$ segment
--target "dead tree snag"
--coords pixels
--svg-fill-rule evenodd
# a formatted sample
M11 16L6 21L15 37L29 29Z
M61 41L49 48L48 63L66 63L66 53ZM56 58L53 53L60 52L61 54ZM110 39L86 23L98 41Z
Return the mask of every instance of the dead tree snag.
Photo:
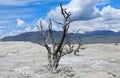
M70 38L66 40L64 39L67 38L68 28L69 30L70 24L72 21L69 21L69 19L71 15L71 13L66 11L66 9L63 9L62 5L60 4L61 13L64 19L63 22L60 23L50 19L50 22L48 26L49 30L49 31L48 35L46 35L44 30L43 29L42 23L40 20L40 26L38 26L38 28L43 39L44 44L43 42L43 44L39 43L39 44L43 46L47 49L48 55L49 71L54 72L56 72L57 67L59 66L59 62L62 57L73 52L75 55L77 51L78 53L80 48L81 48L81 46L82 46L79 42L77 48L73 48L75 47L71 42L75 35L74 35ZM61 38L60 40L56 42L55 39L52 26L52 22L56 22L56 23L61 25L62 29L62 33ZM52 46L51 47L48 43L49 38L50 39L52 40L51 43Z

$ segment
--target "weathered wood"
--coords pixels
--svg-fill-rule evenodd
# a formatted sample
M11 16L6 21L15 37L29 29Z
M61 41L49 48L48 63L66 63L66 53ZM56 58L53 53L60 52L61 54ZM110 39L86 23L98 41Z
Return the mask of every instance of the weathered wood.
M61 12L62 15L64 19L63 22L59 23L61 22L57 22L55 21L50 19L50 22L48 26L49 30L49 31L48 35L46 35L43 29L42 21L40 21L40 26L37 26L40 32L42 38L44 42L44 44L38 43L41 45L45 47L46 47L46 48L48 52L48 61L49 71L52 71L50 72L55 73L59 65L59 62L61 57L71 53L73 52L75 55L77 51L78 52L79 52L79 48L80 49L82 45L80 44L77 45L79 46L75 49L73 44L71 42L76 35L79 31L77 31L75 35L74 35L66 41L65 40L66 36L67 37L68 30L71 22L69 20L70 15L71 17L71 13L66 11L66 9L63 9L62 4L60 4ZM52 26L52 21L56 23L60 24L63 30L62 29L62 33L60 41L56 42L55 41ZM52 46L49 46L48 41L50 38L52 41Z

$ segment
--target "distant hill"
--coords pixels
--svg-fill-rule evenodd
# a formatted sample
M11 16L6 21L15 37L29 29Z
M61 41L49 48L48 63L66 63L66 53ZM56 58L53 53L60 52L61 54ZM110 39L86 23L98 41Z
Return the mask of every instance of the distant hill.
M92 43L120 43L120 32L116 32L103 30L101 31L97 31L87 32L84 34L77 34L75 38L74 36L74 40L71 42L76 43L79 41L83 42L84 43L89 43L87 44ZM42 42L42 37L41 39L40 32L38 31L36 32L28 32L20 34L15 36L11 36L5 37L0 40L4 41L23 41L38 42ZM55 39L57 42L60 38L60 36L62 32L60 31L54 31L53 30ZM72 36L73 35L75 34L73 33L69 33L67 34L68 38ZM48 34L48 31L45 31L46 35ZM49 40L49 44L51 41L52 40Z

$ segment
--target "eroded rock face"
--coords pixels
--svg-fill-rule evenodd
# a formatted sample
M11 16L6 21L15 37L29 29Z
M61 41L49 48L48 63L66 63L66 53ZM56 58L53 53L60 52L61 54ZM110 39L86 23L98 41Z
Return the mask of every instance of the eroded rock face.
M50 74L47 69L46 64L47 66L47 52L44 47L41 46L37 44L29 42L0 42L0 78L120 78L120 45L116 46L113 44L93 44L83 45L87 48L85 50L81 50L80 55L80 56L69 55L62 58L60 62L59 71L60 69L59 73L55 74Z

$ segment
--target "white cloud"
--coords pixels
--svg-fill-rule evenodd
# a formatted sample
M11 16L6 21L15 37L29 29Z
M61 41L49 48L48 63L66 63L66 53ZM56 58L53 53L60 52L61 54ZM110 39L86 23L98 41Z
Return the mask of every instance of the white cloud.
M29 26L25 28L25 32L29 32L32 31L32 28Z
M12 36L17 35L21 33L23 33L23 31L19 30L14 30L9 33L4 36Z
M35 4L36 5L45 4L49 2L53 2L57 0L6 0L8 1L4 0L0 0L0 5L4 5L15 6L21 6L34 5ZM64 1L65 2L67 0L59 0L61 1L58 0L59 3L60 1L63 2Z
M0 0L0 5L6 5L19 6L24 6L29 4L32 3L32 4L35 3L37 4L38 3L36 2L40 0L7 0L8 1L4 0Z
M38 24L39 27L40 25L40 21L42 21L42 25L44 30L47 30L48 28L49 23L50 21L49 20L40 18L40 19L36 21L36 27ZM57 25L53 22L52 21L52 26L53 30L57 30L58 31L62 29L58 26L55 26ZM36 28L35 26L34 30L37 30L35 29L39 30Z
M24 25L25 23L23 20L18 18L17 21L17 27L20 27Z
M87 20L99 17L100 15L98 8L96 8L96 6L98 2L97 0L83 0L85 1L79 0L72 0L69 4L65 6L67 8L68 6L68 11L72 13L71 19L74 20Z
M109 21L112 20L120 20L119 16L120 18L120 9L116 9L110 6L106 6L108 7L104 7L101 12L102 15L104 19Z
M0 37L1 39L3 35L3 31L1 30L0 30Z
M0 26L0 29L4 29L9 28L11 27L5 26Z
M102 16L98 18L86 21L76 21L71 24L71 26L70 30L72 31L76 31L78 28L81 29L82 32L88 31L101 30L109 30L116 31L114 32L120 31L120 21L119 23L120 19L119 16L120 18L120 9L116 9L110 6L106 6L108 7L104 7L101 12L101 14Z
M4 28L9 26L11 28L15 27L18 22L19 26L18 24L17 27L21 26L20 25L19 23L19 19L18 20L18 21L16 24L17 19L15 18L18 18L26 20L27 19L28 19L32 20L33 18L36 14L33 12L38 12L38 9L36 9L33 7L23 7L25 8L21 7L17 8L18 7L13 7L5 6L7 7L2 6L1 8L0 6L0 28ZM4 0L3 0L3 1L8 2ZM0 0L1 2L2 0Z
M100 17L100 13L98 9L97 7L96 9L97 2L98 4L98 0L83 0L85 1L79 0L73 0L68 4L63 6L63 7L68 9L66 10L72 13L71 18L71 20L89 20L95 18ZM52 18L58 21L59 21L63 18L62 17L60 13L60 8L58 7L50 11L47 15L48 18Z
M13 21L11 20L12 21L8 20L0 20L0 25L7 23L9 23Z
M0 16L0 18L5 19L9 19L22 18L28 18L33 16L33 14L17 14L13 13L15 14L8 14L10 13L7 14L3 15L5 14L0 14L3 16Z
M31 32L32 30L31 26L27 26L25 29L21 30L19 30L15 29L11 31L8 33L2 35L2 37L0 34L0 38L2 38L6 36L13 36L23 33L27 32Z
M105 4L106 4L110 2L109 0L83 0L85 1L79 0L73 0L68 4L63 6L65 9L67 6L67 11L68 11L72 12L72 16L71 16L73 20L77 20L78 21L74 21L71 25L69 31L70 32L74 32L78 30L79 29L81 29L81 32L84 33L86 31L103 30L109 30L116 31L120 31L120 17L119 19L120 15L120 9L116 9L109 5L105 7L100 11L96 6L102 4L100 5ZM61 21L62 17L60 13L60 8L58 7L50 11L47 15L48 18L50 18L54 19L58 21Z
M19 34L24 32L20 30L14 30L8 33L2 32L4 31L0 30L0 38L3 38L7 36L13 36Z
M69 4L65 5L63 5L63 7L68 9L66 10L72 12L72 14L71 19L76 20L78 20L71 23L71 25L69 31L70 32L74 32L78 30L79 29L81 29L80 33L84 33L86 31L103 30L109 30L116 31L120 31L120 21L119 23L120 17L119 19L120 15L120 9L116 9L111 6L107 6L102 9L103 10L99 10L96 6L107 4L111 1L109 0L83 0L85 1L81 0L71 0L71 2ZM51 10L44 19L41 18L36 21L35 20L36 26L37 24L38 26L41 19L43 24L44 30L46 30L48 29L49 20L46 19L50 18L55 19L57 21L61 21L62 17L60 13L60 9L61 8L57 7L56 8ZM17 26L20 27L24 25L25 24L24 20L20 19L19 18L21 18L30 17L30 15L29 14L25 15L21 15L18 17L18 14L15 15L16 14L11 12L9 16L9 13L7 17L7 15L4 17L10 19L14 17L14 18L18 18L18 19L17 20ZM14 35L20 33L31 31L36 31L38 30L37 27L33 27L33 30L32 27L27 27L23 30L15 30L9 33L9 35ZM53 24L53 29L56 30L61 30L61 28L54 23ZM24 2L26 3L17 3L20 5L26 5L30 2L28 1ZM11 5L16 2L12 2L14 3L8 4ZM0 5L2 4L0 0ZM31 0L29 1L33 1L35 0ZM4 5L8 5L7 3ZM14 15L11 15L11 14L15 14ZM19 13L22 14L22 13L23 12ZM0 16L1 18L3 17L1 16ZM30 11L29 9L28 12ZM12 0L14 1L16 0ZM1 11L0 13L2 13ZM3 23L2 21L1 23ZM4 15L4 12L3 13Z
M38 29L39 28L35 27L31 30L34 31L38 31Z

